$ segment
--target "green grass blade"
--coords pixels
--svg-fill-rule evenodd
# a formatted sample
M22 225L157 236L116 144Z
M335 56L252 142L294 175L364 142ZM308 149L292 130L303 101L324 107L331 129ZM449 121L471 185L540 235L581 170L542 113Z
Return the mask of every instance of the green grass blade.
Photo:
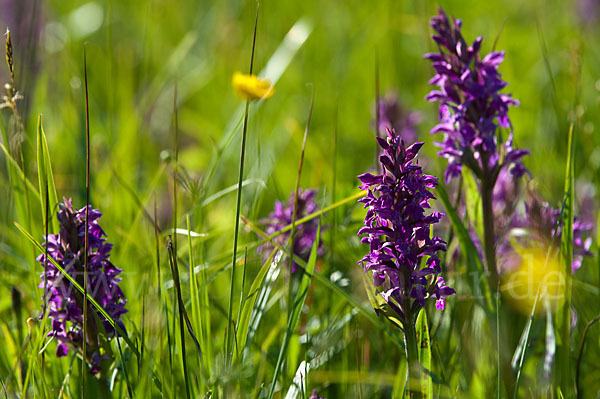
M477 301L490 316L494 311L494 302L492 296L492 291L489 280L476 248L471 239L468 232L450 201L448 196L443 186L439 184L435 190L443 204L447 215L450 219L452 227L460 243L460 246L465 255L469 277L469 283Z
M237 337L236 339L238 343L240 351L239 356L243 356L243 352L249 332L248 330L250 322L251 313L254 308L259 291L268 272L273 263L272 260L277 250L275 247L259 271L252 283L249 291L245 298L244 305L238 321ZM236 352L233 359L234 364L238 357L238 353Z
M465 204L468 220L474 227L478 237L483 237L483 214L481 197L477 183L473 174L469 168L463 168L462 172Z
M46 187L48 187L48 208L51 212L56 206L58 202L57 197L52 168L46 137L42 125L42 116L38 115L37 132L37 160L39 185L40 201L42 212L43 220L51 220L53 231L58 231L58 223L56 219L46 215Z
M291 314L289 315L288 324L284 336L283 342L281 346L273 377L271 386L269 392L268 398L272 399L274 394L275 388L287 350L290 339L297 327L303 305L308 294L312 276L316 265L318 248L320 240L320 231L321 227L319 223L311 252L301 281L295 296Z
M421 374L421 393L423 394L423 398L433 399L433 382L431 376L432 368L431 370L432 361L430 341L426 311L424 307L419 313L416 322L416 331L417 343L419 351L418 354L420 363L423 368L423 372Z
M574 193L575 189L574 180L574 144L573 125L571 125L569 130L566 168L565 175L563 211L561 215L562 220L561 255L564 267L563 272L565 278L564 297L559 300L556 318L556 323L555 327L557 348L556 355L557 357L556 362L558 377L558 384L566 396L571 396L574 392L574 383L571 364L570 347L571 303L571 287L572 283L571 272L571 267L573 260L573 230L574 208Z
M7 147L2 143L0 143L0 148L4 153L7 159L7 166L9 170L11 170L19 176L17 176L21 181L25 180L28 188L34 195L37 200L40 200L40 195L37 189L29 179L25 177L23 171L20 167L19 164L10 153Z

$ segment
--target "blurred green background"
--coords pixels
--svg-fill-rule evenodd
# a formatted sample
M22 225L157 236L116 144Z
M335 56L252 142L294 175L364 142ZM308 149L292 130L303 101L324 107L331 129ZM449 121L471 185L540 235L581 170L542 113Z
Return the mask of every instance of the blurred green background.
M58 195L73 198L76 207L85 205L85 116L83 82L83 47L87 49L91 134L91 203L104 213L100 222L114 246L112 261L124 270L124 289L129 298L127 321L141 323L140 285L149 290L155 268L153 227L143 213L152 214L155 199L161 231L170 228L172 207L170 189L173 160L173 98L176 85L181 183L178 226L186 229L186 214L190 216L191 229L209 235L197 242L197 264L224 268L231 245L236 197L232 191L207 204L205 199L237 183L242 103L230 85L234 71L248 71L256 1L69 1L1 0L0 25L9 25L14 48L16 85L25 98L19 105L25 124L24 158L29 177L36 187L35 133L38 114L43 115ZM544 199L558 207L563 192L568 125L576 125L576 197L596 200L600 181L600 112L600 78L599 5L590 0L414 1L261 1L259 10L255 71L262 71L271 62L267 77L279 76L272 99L252 105L250 117L242 214L255 222L268 215L276 199L286 200L294 187L312 88L315 94L301 187L318 188L321 207L356 193L357 175L373 167L375 150L371 121L375 95L375 66L378 59L381 94L395 90L405 108L420 111L419 140L427 142L423 150L427 172L442 177L446 162L437 156L429 131L437 122L437 105L425 101L433 71L423 54L434 50L428 21L439 5L463 22L463 33L468 43L483 35L482 54L495 49L507 51L500 70L509 87L505 90L522 103L510 111L517 146L532 151L524 161ZM43 232L38 204L31 198L31 220L20 220L4 160L0 169L0 290L6 294L13 285L23 293L26 316L39 313L39 266L33 263L31 247L12 225L16 219L40 240ZM366 299L356 263L366 249L360 247L355 233L363 215L360 207L344 206L335 213L339 228L325 232L326 250L324 272L340 271L353 285L347 289L359 298ZM377 372L395 374L399 349L387 361L376 359L389 345L362 320L342 331L349 343L356 333L372 346L373 354L360 357ZM598 257L586 260L578 278L587 282L578 299L578 318L586 322L599 312ZM345 307L317 286L310 314L329 317ZM598 389L600 351L597 331L587 343L593 352L586 356L587 381ZM215 273L209 294L216 307L227 307L229 273ZM328 373L314 384L328 385L328 398L356 395L347 376L336 382ZM9 294L0 297L0 318L8 333L25 320L13 319ZM356 368L352 344L326 370ZM485 382L458 378L454 383L475 397ZM370 385L365 397L388 391L383 379ZM254 242L257 236L242 227L241 242ZM259 268L260 256L249 253L252 275ZM0 67L2 82L9 81L8 68ZM212 326L221 340L224 322ZM467 368L485 367L472 358ZM187 250L181 243L180 256L187 260ZM331 213L323 220L331 226L334 218ZM9 354L0 364L10 365Z

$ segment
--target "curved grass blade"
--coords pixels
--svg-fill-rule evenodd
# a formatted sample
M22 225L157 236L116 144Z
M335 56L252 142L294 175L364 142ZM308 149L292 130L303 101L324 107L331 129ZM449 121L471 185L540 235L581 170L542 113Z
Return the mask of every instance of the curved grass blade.
M280 372L284 357L287 352L287 348L291 337L295 331L300 317L301 311L307 296L317 259L317 253L320 240L320 235L321 225L319 223L307 265L294 300L293 307L288 319L288 324L286 329L276 365L274 374L269 392L268 399L272 399L274 394L275 388Z
M55 209L57 203L58 203L52 168L46 137L42 125L42 116L41 113L38 117L37 130L37 161L39 186L40 200L43 219L52 221L52 231L58 231L58 222L53 218L46 214L46 208L51 209ZM47 188L48 197L46 200L46 186Z
M260 287L261 287L270 268L278 266L278 262L272 261L277 250L275 247L259 271L252 283L249 291L247 295L238 321L237 340L240 350L243 351L245 347L247 338L250 334L249 327L252 310L254 309ZM243 352L239 354L236 352L233 359L234 363L238 358L243 357Z

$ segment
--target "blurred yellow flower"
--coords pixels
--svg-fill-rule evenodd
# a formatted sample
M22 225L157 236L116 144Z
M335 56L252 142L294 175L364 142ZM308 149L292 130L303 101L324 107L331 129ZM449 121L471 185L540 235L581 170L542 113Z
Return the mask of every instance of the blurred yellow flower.
M235 72L232 79L232 84L237 94L240 98L253 100L270 98L274 93L275 91L271 83L266 80L261 79L254 75L249 75Z
M556 310L557 302L564 298L564 294L566 278L559 259L555 256L551 256L546 263L546 248L541 247L539 248L519 248L518 252L521 257L521 262L518 268L507 275L503 280L502 289L511 304L525 314L529 314L534 306L535 299L539 288L539 297L536 309L536 313L544 312L545 307L544 305L547 300L552 310Z

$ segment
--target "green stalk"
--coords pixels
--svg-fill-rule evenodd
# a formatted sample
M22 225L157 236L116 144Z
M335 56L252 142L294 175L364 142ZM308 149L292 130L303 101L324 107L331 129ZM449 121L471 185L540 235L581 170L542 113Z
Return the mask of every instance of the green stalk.
M246 101L244 116L241 148L237 195L236 206L235 226L234 231L234 240L232 262L231 281L229 298L228 319L226 331L225 352L225 358L230 365L232 358L231 343L231 328L233 307L233 301L235 277L235 267L237 260L237 251L240 215L241 211L241 199L246 143L247 134L248 114L250 99ZM255 49L258 15L258 6L257 8L254 29L250 63L249 74L252 75Z
M88 282L89 233L88 215L89 211L90 175L90 141L89 118L88 86L87 79L86 50L84 46L83 60L84 64L85 107L86 109L86 197L85 220L84 247L84 265L83 320L83 345L82 368L82 384L81 386L82 398L85 399L85 388L86 362L87 357L86 344L87 340L88 308L87 294Z
M405 397L410 398L422 398L423 394L421 390L421 372L418 357L418 351L415 325L411 315L408 314L404 330L405 344L405 349L408 366L407 384L405 390Z
M487 267L490 274L492 287L495 288L498 286L499 280L496 263L495 244L495 237L494 218L492 204L492 194L494 186L494 182L490 176L490 174L484 172L484 178L481 183L481 193L483 217L484 241L484 249Z

